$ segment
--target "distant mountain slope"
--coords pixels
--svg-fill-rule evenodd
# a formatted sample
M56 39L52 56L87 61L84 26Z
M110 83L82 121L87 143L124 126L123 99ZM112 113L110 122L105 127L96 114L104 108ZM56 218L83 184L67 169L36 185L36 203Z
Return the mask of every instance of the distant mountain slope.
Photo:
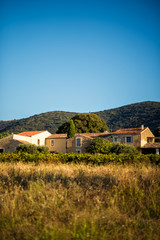
M139 127L143 124L149 127L152 131L158 126L160 126L160 102L153 102L147 101L149 102L142 102L128 105L113 109L96 112L93 112L105 120L107 124L111 131L114 131L120 128ZM18 133L23 131L46 130L54 134L60 126L71 118L77 114L74 112L54 111L52 112L48 112L32 116L31 117L18 120L4 121L0 121L0 133L7 132L12 133Z
M32 116L31 117L18 120L4 121L0 121L0 133L6 132L7 131L10 133L18 133L24 131L32 131L43 130L47 130L52 133L54 133L57 131L58 127L62 125L65 122L71 120L69 119L76 115L76 113L70 112L58 111L54 111L52 112L48 112Z
M113 109L101 111L95 113L105 120L111 131L114 131L120 128L140 127L143 124L149 127L153 132L157 126L160 126L160 102L156 102L149 101L145 102L142 102L128 105Z

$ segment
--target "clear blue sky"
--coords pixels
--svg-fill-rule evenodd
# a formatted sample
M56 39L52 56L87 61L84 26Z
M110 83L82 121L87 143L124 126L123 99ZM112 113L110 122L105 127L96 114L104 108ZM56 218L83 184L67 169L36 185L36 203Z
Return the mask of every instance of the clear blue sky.
M0 120L7 120L23 118L36 114L49 111L59 110L79 112L88 112L104 110L142 101L160 101L160 1L150 0L90 0L76 0L72 1L68 0L0 0Z

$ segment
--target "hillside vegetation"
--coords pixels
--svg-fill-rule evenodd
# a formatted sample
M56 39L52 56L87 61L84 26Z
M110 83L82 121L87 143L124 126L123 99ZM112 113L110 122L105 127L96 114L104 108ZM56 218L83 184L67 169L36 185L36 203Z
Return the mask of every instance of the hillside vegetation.
M147 101L149 102L144 102L133 104L128 105L118 108L96 112L93 112L96 114L103 119L104 119L107 125L112 132L120 128L139 127L143 124L149 127L153 132L160 124L160 102L151 102ZM23 131L46 130L52 133L55 133L61 125L68 121L78 113L71 112L57 111L52 112L48 112L32 116L31 117L18 120L4 121L0 121L0 133L8 132L11 133L18 133Z
M122 107L109 110L106 110L98 112L96 114L105 120L111 131L114 131L120 128L126 128L139 127L143 124L149 127L153 132L156 128L156 127L160 126L160 102L153 102L147 101L149 102L144 102L133 104L127 105Z

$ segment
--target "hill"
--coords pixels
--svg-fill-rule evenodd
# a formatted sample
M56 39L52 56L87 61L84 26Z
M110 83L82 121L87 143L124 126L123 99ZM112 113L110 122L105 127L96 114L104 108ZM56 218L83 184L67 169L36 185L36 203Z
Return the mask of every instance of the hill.
M120 128L140 127L143 124L148 127L153 131L154 131L156 127L160 126L160 102L146 101L148 102L143 102L132 104L109 110L99 111L101 112L96 112L96 114L105 120L111 131L114 131Z
M52 133L55 133L59 127L60 126L64 123L70 120L70 118L71 118L76 115L76 113L60 111L54 111L52 112L48 112L32 116L31 117L18 120L4 121L0 121L0 133L7 132L12 133L18 133L24 131L30 131L47 130Z
M148 101L146 102L142 102L134 104L131 104L117 108L113 109L96 112L93 112L104 119L107 125L112 132L120 128L139 127L143 124L149 127L153 132L157 126L160 126L160 102L154 102ZM55 111L51 111L53 112L48 112L32 116L31 117L18 120L4 121L0 121L0 133L8 132L11 133L18 133L23 131L46 130L54 134L60 126L71 118L77 114L75 112Z

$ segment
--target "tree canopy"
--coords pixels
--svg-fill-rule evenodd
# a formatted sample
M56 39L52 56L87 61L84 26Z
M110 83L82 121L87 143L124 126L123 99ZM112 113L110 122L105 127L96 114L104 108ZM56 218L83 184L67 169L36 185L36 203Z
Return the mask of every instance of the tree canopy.
M98 115L91 113L81 113L83 114L78 114L71 119L73 120L75 127L76 133L83 133L87 132L90 133L103 132L107 130L108 131L109 129L104 120L99 117ZM57 132L58 133L66 133L68 132L70 123L68 122L66 123L65 123L61 126L59 128Z
M137 152L135 148L133 146L124 144L110 142L104 139L100 138L96 138L92 140L90 145L87 147L87 151L90 153L99 153L106 154L113 153L118 154L122 153L137 154Z
M155 137L160 137L160 126L159 126L155 129L154 133ZM156 142L160 142L160 139L156 139Z

